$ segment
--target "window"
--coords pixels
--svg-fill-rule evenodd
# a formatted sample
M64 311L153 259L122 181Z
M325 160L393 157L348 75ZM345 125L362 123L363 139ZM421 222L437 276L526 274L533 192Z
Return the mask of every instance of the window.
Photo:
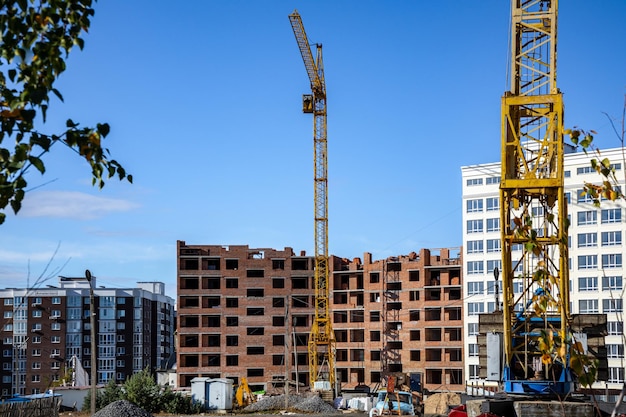
M578 191L577 189L577 203L592 203L594 198L583 189L579 189Z
M479 370L480 366L478 365L469 365L469 378L470 380L474 380L479 379Z
M273 278L272 281L272 288L285 288L285 279L283 278Z
M487 263L487 273L493 273L494 269L497 268L499 269L497 270L502 270L501 261L500 259L496 260L488 260Z
M487 294L495 294L496 283L492 280L491 280L487 282ZM502 280L498 280L500 281L497 281L498 286L498 290L499 294L502 294L503 293L502 288Z
M247 310L247 315L250 316L263 316L264 314L264 308L262 307L248 307Z
M607 382L612 383L623 383L624 381L624 368L622 367L609 367L608 370L608 374L609 374Z
M261 288L248 288L246 293L247 297L252 298L260 298L264 297L264 290Z
M484 262L482 261L468 261L467 264L467 273L470 274L480 274L484 273Z
M581 211L577 213L577 225L581 226L584 225L592 225L597 223L597 211L593 211L589 210L591 211Z
M482 185L483 183L483 179L481 178L472 178L466 180L466 185L469 186L473 186Z
M586 174L595 172L595 170L590 166L587 166L583 167L578 167L576 170L577 175Z
M588 247L596 247L597 245L597 233L593 232L594 233L581 233L577 235L578 245L579 248Z
M602 267L605 268L621 268L622 266L622 256L621 252L616 254L603 254L602 257Z
M61 304L61 297L52 297L52 304Z
M499 184L500 182L500 178L501 177L497 176L486 177L486 184Z
M621 291L623 288L623 281L622 276L606 276L602 277L602 290L612 290Z
M468 315L471 316L480 314L484 313L484 303L479 302L476 302L472 303L468 303ZM596 302L597 304L597 300L595 300Z
M477 323L468 323L468 335L471 336L475 336L479 334L479 324Z
M468 254L477 253L483 253L483 241L481 240L473 240L467 242L467 252Z
M482 282L469 282L467 283L468 291L468 295L478 295L483 294L484 290L484 283Z
M479 219L477 220L467 220L467 233L482 233L483 231L483 220Z
M496 232L500 231L500 219L498 218L489 218L491 219L487 219L487 232Z
M606 349L607 347L607 358L624 358L624 345L620 344L607 344Z
M623 305L622 301L624 301L620 298L618 299L604 299L602 300L603 306L603 313L620 312L624 311L623 310Z
M486 211L498 211L499 209L499 198L497 197L486 198Z
M609 231L607 232L602 232L601 235L602 246L614 246L621 245L622 243L622 232L620 231Z
M578 283L579 291L594 291L598 290L598 281L597 277L579 277L578 279Z
M471 199L466 201L466 212L469 213L478 212L482 212L483 210L483 199Z
M597 255L580 255L582 256L578 256L578 269L597 269L598 265Z
M479 355L479 348L478 350L479 345L477 344L470 344L468 345L469 349L469 357L478 357Z
M487 253L494 253L501 252L501 243L499 239L488 239L487 242Z
M601 212L601 223L605 224L606 223L621 223L621 208L615 208L611 209L603 209Z
M579 300L579 313L583 314L586 313L599 313L599 311L598 304L599 304L597 299L590 299L586 300Z
M619 321L608 321L607 323L607 327L608 335L622 335L623 333L623 322Z

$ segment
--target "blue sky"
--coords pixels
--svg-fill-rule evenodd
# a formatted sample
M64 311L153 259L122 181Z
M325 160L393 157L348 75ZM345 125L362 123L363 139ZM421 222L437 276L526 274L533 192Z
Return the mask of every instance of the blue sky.
M28 178L31 189L18 216L9 215L0 229L0 287L22 287L44 277L46 284L56 284L58 276L82 276L88 268L103 286L133 286L136 281L164 281L168 295L176 296L176 240L193 244L246 244L258 248L288 248L314 254L312 116L301 112L301 94L309 92L309 83L287 15L298 8L310 42L322 43L328 96L329 253L353 259L371 251L376 260L425 248L456 247L462 244L461 166L498 161L500 149L500 98L508 86L509 1L415 0L328 1L189 1L176 4L160 0L98 1L84 51L74 50L57 85L66 103L52 102L44 132L58 132L68 117L85 125L108 121L112 129L104 144L134 177L134 184L112 180L101 190L91 187L88 165L60 146L47 156L45 177L33 171ZM623 0L581 1L560 1L558 45L558 84L565 95L566 125L597 129L599 146L619 146L604 113L621 118L626 82L625 26L626 4Z

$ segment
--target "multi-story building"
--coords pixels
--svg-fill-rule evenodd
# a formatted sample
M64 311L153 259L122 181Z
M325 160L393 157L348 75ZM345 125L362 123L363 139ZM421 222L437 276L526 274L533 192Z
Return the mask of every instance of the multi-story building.
M590 166L591 156L571 150L564 155L564 174L566 198L568 202L569 240L570 311L574 314L606 313L608 335L605 339L608 361L607 388L619 389L624 381L623 301L624 297L623 273L624 233L624 201L602 201L599 208L595 206L590 196L583 192L584 183L599 183L602 179ZM462 167L463 191L463 229L465 300L465 368L468 382L482 380L479 359L480 354L478 340L478 315L485 312L492 312L496 309L494 267L501 269L500 216L499 186L500 180L500 163L488 163L472 166ZM622 188L624 185L624 163L621 149L602 150L602 157L612 161ZM515 295L519 295L521 288L514 288Z
M314 259L302 252L296 256L292 249L252 249L246 246L191 245L178 241L178 331L177 370L179 386L189 386L191 379L198 376L232 378L236 383L245 376L251 386L269 389L275 380L279 385L287 374L289 379L308 387L308 340L314 313ZM442 249L436 254L426 250L405 256L372 262L371 254L365 254L364 263L357 258L351 261L332 256L329 263L331 270L331 311L336 339L336 376L344 389L364 384L373 388L385 373L419 374L424 387L431 389L457 389L464 383L462 364L461 263L458 255L451 256L449 249Z
M0 388L3 398L18 394L29 394L45 392L49 387L72 383L73 371L77 360L90 378L94 368L91 362L90 283L86 278L60 277L58 286L49 285L45 288L23 289L14 288L0 289L0 314L3 318L1 330L2 354L0 358L2 373ZM109 288L96 286L96 277L91 277L95 301L97 361L96 370L98 384L105 384L110 380L122 382L129 376L147 367L153 370L164 367L173 358L174 344L174 300L164 294L164 284L159 282L138 282L136 288Z
M404 375L427 390L460 391L464 388L463 365L463 340L461 262L459 249L445 249L433 250L423 249L418 253L372 261L371 253L365 253L363 263L358 257L351 261L332 256L332 303L333 325L336 338L336 366L338 375L344 386L350 388L363 383L373 388L387 375Z

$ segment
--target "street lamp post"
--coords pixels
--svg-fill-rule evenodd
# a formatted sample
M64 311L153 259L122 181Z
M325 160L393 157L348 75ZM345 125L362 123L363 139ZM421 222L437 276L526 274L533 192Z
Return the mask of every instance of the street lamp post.
M495 311L500 311L499 300L499 287L498 282L499 274L499 270L496 266L493 271L495 283Z
M85 274L86 278L89 283L90 297L90 314L91 346L91 415L93 416L96 411L96 393L97 371L96 339L96 333L95 328L96 324L95 315L95 299L91 272L86 269Z

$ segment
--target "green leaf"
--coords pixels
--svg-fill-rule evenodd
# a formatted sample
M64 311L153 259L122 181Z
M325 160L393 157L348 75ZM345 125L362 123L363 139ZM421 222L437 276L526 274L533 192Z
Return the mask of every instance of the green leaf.
M61 101L63 102L64 100L62 95L56 88L52 88L52 90L51 90L60 100Z
M33 156L29 156L29 161L32 165L36 167L41 174L44 174L45 172L45 167L43 162L40 158Z

